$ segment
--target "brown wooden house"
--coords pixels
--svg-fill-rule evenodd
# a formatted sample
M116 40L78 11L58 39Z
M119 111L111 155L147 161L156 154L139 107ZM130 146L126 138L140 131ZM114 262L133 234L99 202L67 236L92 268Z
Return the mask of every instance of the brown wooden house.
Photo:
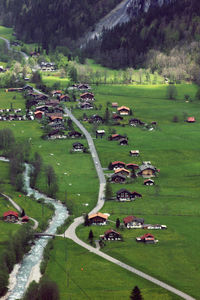
M113 174L111 177L111 182L116 183L124 183L126 180L126 176L125 176L118 174Z
M138 157L140 154L139 150L132 150L129 152L131 156Z
M109 167L111 168L109 169L115 170L123 168L125 168L125 165L127 165L123 162L119 161L115 161L111 163Z
M126 145L124 146L128 145L128 139L126 138L121 138L119 141L119 145L123 146Z
M107 224L108 216L99 212L98 213L92 214L88 216L89 223L93 225L105 225Z
M129 115L130 111L130 108L129 108L125 106L122 106L117 108L117 112L121 115Z
M103 236L100 237L104 240L118 241L122 240L122 237L120 233L115 231L116 230L110 229L106 231Z
M134 200L134 196L132 192L131 192L126 189L121 189L117 191L116 195L116 199L119 201L123 202L130 201Z
M120 169L115 170L115 174L119 174L127 177L130 177L131 172L128 170L124 168L120 168Z

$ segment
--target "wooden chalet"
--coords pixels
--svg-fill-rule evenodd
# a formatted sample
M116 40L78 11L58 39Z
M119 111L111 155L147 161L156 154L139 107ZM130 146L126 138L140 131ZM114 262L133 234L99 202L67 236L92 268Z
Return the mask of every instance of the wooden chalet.
M86 92L80 95L80 99L86 101L94 101L94 94L90 92Z
M61 95L59 98L60 102L61 101L67 102L71 100L70 99L69 95Z
M119 141L119 145L123 146L124 145L128 145L128 139L126 138L121 138Z
M139 150L130 150L129 154L132 156L137 157L141 154L140 153Z
M50 108L51 110L52 107L48 105L39 105L41 106L37 106L35 110L36 111L48 112Z
M87 109L85 110L89 109L93 109L93 105L92 104L88 102L83 102L85 103L81 103L80 106L81 109Z
M77 86L78 85L74 85L80 90L88 90L92 88L87 84L80 84Z
M101 137L102 138L105 134L105 130L96 130L96 138Z
M129 163L130 164L126 164L126 168L128 169L135 170L139 169L139 166L137 164Z
M124 224L128 229L133 228L142 228L142 226L144 223L144 219L142 218L138 218L134 216L128 216L123 219Z
M122 169L120 168L125 168L126 164L123 162L119 161L115 161L111 163L109 167L113 170Z
M17 222L19 218L18 215L18 213L14 211L8 211L3 214L3 218L5 222Z
M60 104L60 101L57 99L52 99L47 101L46 100L45 105L50 106L56 106Z
M113 120L116 121L122 121L123 119L124 118L120 115L114 114L112 117Z
M49 140L62 139L66 139L67 137L68 136L64 135L63 131L61 129L57 128L57 129L52 130L47 136Z
M82 143L76 142L77 143L73 143L73 151L76 152L83 152L84 148L84 145Z
M106 231L103 236L100 237L104 240L111 241L121 241L122 239L122 237L120 233L115 231L116 230L110 229Z
M116 183L124 183L126 180L126 176L119 174L115 174L111 175L111 182Z
M42 118L44 114L44 112L39 110L35 112L34 111L34 115L36 119L42 119Z
M24 91L33 91L33 87L29 85L25 85L23 88Z
M46 115L49 119L51 122L56 123L62 123L63 121L63 114L61 113L47 113Z
M120 169L115 170L115 174L119 174L127 177L130 177L131 172L128 170L124 168L120 168Z
M51 93L53 97L57 97L60 98L60 96L61 96L63 92L60 90L54 90L56 91L52 91Z
M112 134L109 138L109 140L114 141L118 141L123 138L124 138L126 137L119 134Z
M143 235L144 236L138 237L136 239L137 242L152 243L150 244L155 243L159 241L157 239L156 241L154 235L150 234L151 233L147 233Z
M105 225L107 224L108 216L99 212L98 213L92 214L88 216L89 223L93 225Z
M142 162L144 163L140 166L139 167L139 172L136 174L142 176L144 178L146 178L155 177L157 170L154 166L152 166L150 162Z
M68 137L71 138L81 138L82 136L82 134L80 132L76 131L72 131L68 133Z
M117 108L118 107L118 103L116 102L112 102L111 106L113 107L111 108Z
M154 180L150 179L146 179L148 180L145 180L143 184L147 186L151 186L155 184Z
M195 117L188 117L186 121L189 123L193 123L196 122Z
M29 222L29 217L27 216L23 216L21 219L22 224L23 223L25 223Z
M133 193L129 191L126 189L120 189L120 190L116 192L116 199L121 202L131 201L134 200L135 197L134 197Z
M89 122L90 123L103 123L103 118L101 116L97 115L94 115L90 117Z
M130 113L130 108L129 108L125 106L122 106L117 108L117 112L121 115L129 115Z
M129 120L129 125L131 126L135 126L135 127L139 125L143 125L146 124L139 119L133 118Z

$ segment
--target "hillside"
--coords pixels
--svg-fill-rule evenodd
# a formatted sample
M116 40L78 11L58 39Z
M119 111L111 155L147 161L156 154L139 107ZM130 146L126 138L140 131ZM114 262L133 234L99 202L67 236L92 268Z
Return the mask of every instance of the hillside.
M20 0L16 1L8 0L2 0L0 4L0 20L3 25L14 27L17 35L20 39L29 42L34 42L41 43L44 49L48 50L49 46L53 48L60 44L70 46L72 40L75 40L80 37L87 30L91 29L97 21L103 17L121 1L119 0L96 0L98 1L86 0L82 1L76 0L60 0L56 1L52 0L34 0L28 1Z
M199 65L200 59L199 55L200 27L200 2L197 0L178 0L171 3L166 2L161 6L156 6L152 5L148 10L133 18L127 23L118 25L113 28L104 30L101 38L89 42L85 52L85 56L95 58L100 63L107 67L120 68L133 67L137 68L144 67L151 68L152 71L157 70L165 76L169 77L173 80L192 80L199 81Z

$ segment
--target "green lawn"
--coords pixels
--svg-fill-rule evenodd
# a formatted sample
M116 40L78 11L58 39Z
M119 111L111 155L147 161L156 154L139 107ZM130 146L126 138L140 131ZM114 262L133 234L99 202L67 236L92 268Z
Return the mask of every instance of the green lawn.
M71 240L57 238L54 241L54 248L51 252L51 257L46 272L49 278L57 282L60 292L60 299L63 300L69 299L73 300L86 299L93 299L97 300L104 299L117 299L115 300L129 299L131 291L136 284L139 287L145 300L175 300L181 299L163 289L159 288L153 284L144 280L121 268L89 252L85 249L73 243Z
M25 110L25 102L22 93L16 92L6 92L6 89L0 89L0 109L4 109L9 108L17 109L22 108L20 109Z
M13 30L14 29L6 27L2 26L0 26L0 36L5 38L9 40L10 39L14 36L12 36Z
M66 89L69 82L69 78L61 78L55 75L55 76L51 74L50 76L49 74L49 76L43 73L42 78L43 81L45 85L50 86L48 87L52 87L55 84L59 84L61 89Z

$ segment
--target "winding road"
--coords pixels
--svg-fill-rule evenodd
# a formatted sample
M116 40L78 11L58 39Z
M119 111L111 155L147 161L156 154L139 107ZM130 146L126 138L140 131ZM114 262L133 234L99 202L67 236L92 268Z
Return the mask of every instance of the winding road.
M187 300L194 300L196 299L179 290L143 272L112 257L89 245L78 238L76 234L76 229L79 225L83 223L84 221L83 217L77 217L74 221L68 228L62 236L68 238L72 240L79 245L83 247L93 253L121 267L149 281ZM103 206L105 201L104 196L104 191L106 183L105 177L98 156L92 137L89 133L84 127L74 116L69 109L65 108L65 112L84 134L88 142L89 147L94 163L99 179L100 185L97 205L90 213L90 214L98 212Z
M5 41L7 47L9 51L13 51L17 53L19 53L23 56L25 60L28 60L29 56L24 52L16 50L11 47L10 41L5 38L1 37L0 38L1 40Z
M196 299L179 290L149 275L112 257L89 245L78 238L76 234L76 229L79 225L83 223L84 221L83 217L77 217L74 221L65 232L62 236L68 238L72 240L79 245L83 247L93 253L121 267L149 281L187 300L194 300ZM65 112L84 134L87 140L89 147L94 163L99 179L100 186L99 190L98 201L96 206L90 213L90 214L98 212L103 206L105 201L104 196L104 191L106 183L105 177L101 165L92 137L89 133L84 127L74 116L69 109L65 108ZM10 47L10 42L6 39L0 36L0 39L4 40L9 50L12 50L16 52L20 52L24 56L25 60L28 60L28 56L23 52L14 50ZM123 5L127 0L123 1Z

